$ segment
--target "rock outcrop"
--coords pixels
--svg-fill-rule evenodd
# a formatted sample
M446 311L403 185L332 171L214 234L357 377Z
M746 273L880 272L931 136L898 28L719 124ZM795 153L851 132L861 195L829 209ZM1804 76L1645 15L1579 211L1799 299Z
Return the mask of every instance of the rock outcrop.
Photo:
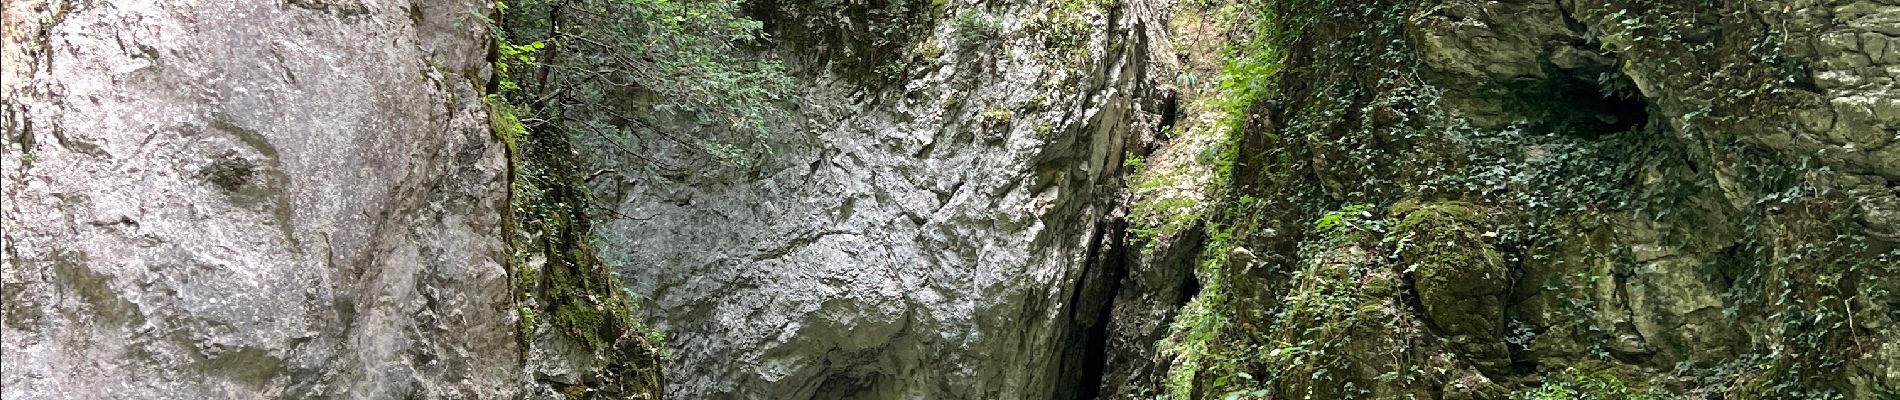
M572 389L531 366L557 364L561 374L587 374L561 359L594 359L571 338L525 339L536 328L517 319L520 300L511 291L510 170L517 167L493 127L484 91L489 86L491 38L485 19L495 8L485 0L361 1L357 0L227 1L21 1L5 4L3 116L4 267L0 269L0 366L0 396L10 399L397 398L531 398L588 395L591 388ZM620 393L627 397L654 396L654 382ZM650 351L634 363L655 364Z
M1121 237L1108 215L1119 203L1119 170L1130 139L1157 130L1160 93L1149 79L1148 15L1143 2L1069 2L899 2L830 6L773 3L762 15L804 90L791 105L794 117L773 133L774 154L752 166L685 167L695 155L661 137L583 146L605 174L593 181L596 194L619 215L600 226L612 260L645 301L651 319L671 336L670 394L685 398L1073 398L1094 392L1079 385L1102 355L1087 344L1099 336L1119 272L1100 252ZM638 159L618 149L637 149Z
M1264 1L1256 11L1273 17L1238 57L1274 66L1253 77L1271 89L1250 100L1236 137L1230 193L1212 236L1232 235L1209 249L1249 248L1248 264L1216 267L1219 292L1204 292L1212 329L1178 324L1176 338L1216 337L1191 359L1175 359L1174 392L1200 399L1235 393L1283 398L1349 396L1392 396L1408 393L1448 399L1553 396L1882 399L1900 395L1894 326L1900 239L1895 237L1900 125L1893 47L1900 5L1882 1L1791 2L1451 1L1421 2ZM1380 253L1346 278L1360 282L1346 289L1312 283L1339 254ZM1388 308L1375 326L1364 325L1365 307L1313 314L1314 300ZM1365 220L1352 228L1372 241L1340 241L1323 228L1355 215ZM1387 303L1377 277L1395 273L1405 277L1398 301ZM1365 344L1390 339L1410 345L1397 349ZM1327 348L1325 356L1286 358Z
M531 96L518 109L491 89L521 85L491 63L531 65L535 56L598 57L490 31L499 9L485 0L91 1L21 0L5 3L0 114L0 323L0 398L769 398L773 399L976 398L1774 398L1888 399L1900 393L1900 4L1892 0L1668 2L1624 0L1381 0L747 1L742 8L769 36L702 43L730 52L701 65L758 57L789 70L797 90L768 110L720 108L768 133L736 131L622 81L580 97ZM538 89L564 91L610 73L573 81L537 79ZM721 32L752 32L752 19L720 18ZM517 23L566 34L555 16ZM551 112L577 131L551 128L533 112ZM643 319L672 338L663 351Z

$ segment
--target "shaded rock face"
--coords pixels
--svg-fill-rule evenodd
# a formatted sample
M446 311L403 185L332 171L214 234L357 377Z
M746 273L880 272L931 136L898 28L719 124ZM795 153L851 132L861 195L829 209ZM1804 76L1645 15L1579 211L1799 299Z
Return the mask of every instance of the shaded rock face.
M1134 248L1128 249L1117 291L1109 300L1111 308L1107 319L1101 351L1104 355L1099 385L1101 398L1133 398L1158 393L1159 382L1166 377L1168 366L1166 361L1157 361L1157 343L1162 340L1179 310L1199 289L1196 267L1205 237L1198 227L1169 238L1147 251Z
M1412 3L1265 2L1281 21L1274 45L1286 64L1273 79L1277 92L1253 105L1233 176L1237 195L1260 199L1266 206L1239 209L1234 235L1263 262L1223 267L1233 289L1234 347L1271 349L1308 339L1325 343L1353 343L1382 335L1298 336L1282 343L1252 339L1286 332L1277 318L1302 312L1311 264L1350 248L1313 231L1312 222L1352 204L1371 204L1382 241L1371 248L1395 256L1368 269L1403 271L1409 280L1402 316L1425 316L1432 329L1407 332L1408 340L1449 344L1397 352L1417 359L1450 360L1439 370L1418 373L1336 368L1329 383L1374 387L1398 380L1447 398L1496 398L1508 392L1611 376L1631 390L1716 398L1891 398L1900 394L1900 374L1895 374L1896 236L1896 149L1900 67L1890 56L1900 4L1882 1L1794 2L1657 2L1579 1L1445 1ZM1285 365L1283 360L1254 357L1238 368L1258 377ZM1391 353L1389 348L1363 348L1338 358ZM1359 302L1377 295L1361 287L1343 296Z
M644 311L671 337L670 395L685 398L1068 398L1087 395L1073 383L1085 379L1090 338L1097 338L1117 273L1096 251L1114 246L1097 238L1120 237L1103 217L1118 199L1117 169L1132 131L1155 130L1142 2L1087 2L1072 10L1041 2L872 4L836 9L807 5L763 17L770 29L820 29L831 25L844 32L896 32L893 37L851 36L828 31L776 32L789 67L802 72L791 119L772 135L775 153L755 166L714 166L675 175L647 161L684 166L696 155L664 138L582 146L606 173L593 180L595 192L621 216L600 225L611 259L644 300ZM886 69L836 65L864 60L891 60ZM898 56L860 57L865 50L895 47ZM798 18L830 18L832 14L874 17L808 21ZM886 71L877 76L840 75L868 69ZM640 149L642 160L615 149Z
M1637 173L1633 187L1680 198L1650 209L1567 220L1549 229L1567 237L1551 239L1564 261L1524 260L1518 296L1533 298L1565 297L1545 288L1565 274L1603 274L1590 294L1576 294L1597 304L1586 329L1607 331L1604 337L1565 338L1562 334L1537 337L1532 354L1554 358L1579 357L1570 346L1603 346L1627 363L1662 367L1679 361L1712 365L1777 346L1796 348L1847 368L1790 367L1805 376L1799 387L1809 395L1833 392L1857 399L1893 396L1900 390L1900 375L1893 375L1890 328L1893 282L1882 276L1892 273L1893 212L1900 134L1900 87L1894 83L1900 66L1889 54L1900 6L1881 2L1749 2L1717 8L1645 7L1615 1L1452 3L1410 27L1431 80L1453 90L1446 97L1478 125L1503 126L1518 121L1485 122L1486 110L1499 109L1523 119L1529 91L1569 90L1598 96L1576 96L1565 113L1532 113L1560 131L1595 139L1648 125L1647 134L1671 136L1683 161ZM1832 338L1818 342L1799 339L1781 322L1790 314L1818 320L1841 318L1842 324L1805 333ZM1530 326L1569 329L1550 302L1523 308ZM1813 301L1820 292L1866 306L1790 307L1781 302ZM1792 182L1762 182L1763 171L1780 166L1794 170ZM1834 278L1846 280L1853 289L1835 290ZM1789 187L1813 190L1813 194L1788 194ZM1810 272L1827 278L1816 282L1800 277Z
M286 2L56 1L7 1L4 31L4 207L4 268L0 268L0 349L4 349L0 396L11 399L214 398L515 398L529 385L507 277L508 250L503 227L509 187L506 151L492 131L482 92L489 79L488 1L475 0L400 1L296 0Z

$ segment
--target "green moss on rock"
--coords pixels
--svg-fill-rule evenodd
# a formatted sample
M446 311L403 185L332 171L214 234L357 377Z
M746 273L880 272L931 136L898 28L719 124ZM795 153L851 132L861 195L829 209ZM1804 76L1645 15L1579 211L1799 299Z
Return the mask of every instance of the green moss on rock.
M1509 272L1502 256L1487 239L1496 236L1476 206L1467 203L1451 201L1424 202L1406 201L1391 207L1399 219L1393 233L1398 255L1406 270L1411 272L1423 310L1432 323L1452 339L1454 346L1482 368L1492 371L1502 370L1510 361L1504 338L1504 298L1510 285Z
M664 389L660 369L661 352L649 338L648 330L633 318L633 301L626 297L613 273L601 262L591 244L591 227L586 207L590 202L566 135L555 132L532 134L518 120L520 112L497 96L490 96L491 128L508 149L510 169L509 204L503 225L512 251L508 268L523 350L540 346L542 327L548 326L590 354L577 356L599 363L575 385L556 383L570 399L658 398Z
M1672 398L1640 384L1642 380L1639 375L1631 371L1600 364L1588 364L1581 366L1569 368L1559 373L1547 375L1540 387L1516 392L1510 396L1515 400L1660 400Z

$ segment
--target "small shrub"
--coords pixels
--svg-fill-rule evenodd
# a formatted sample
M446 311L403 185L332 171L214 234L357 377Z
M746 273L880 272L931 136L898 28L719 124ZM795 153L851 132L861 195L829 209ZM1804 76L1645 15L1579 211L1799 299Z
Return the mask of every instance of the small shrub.
M993 17L981 11L973 9L965 9L958 12L954 18L954 24L957 33L966 46L995 38L998 34L1001 24Z

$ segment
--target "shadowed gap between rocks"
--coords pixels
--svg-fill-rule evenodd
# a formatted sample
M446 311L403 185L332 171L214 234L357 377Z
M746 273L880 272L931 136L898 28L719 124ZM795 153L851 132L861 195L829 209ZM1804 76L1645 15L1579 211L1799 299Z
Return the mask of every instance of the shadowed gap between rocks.
M1127 220L1120 218L1113 218L1103 224L1102 229L1096 232L1090 246L1085 265L1070 304L1067 318L1070 325L1063 344L1062 357L1053 398L1059 400L1083 400L1100 398L1107 363L1108 331L1115 295L1119 292L1122 278L1126 273L1126 236Z

